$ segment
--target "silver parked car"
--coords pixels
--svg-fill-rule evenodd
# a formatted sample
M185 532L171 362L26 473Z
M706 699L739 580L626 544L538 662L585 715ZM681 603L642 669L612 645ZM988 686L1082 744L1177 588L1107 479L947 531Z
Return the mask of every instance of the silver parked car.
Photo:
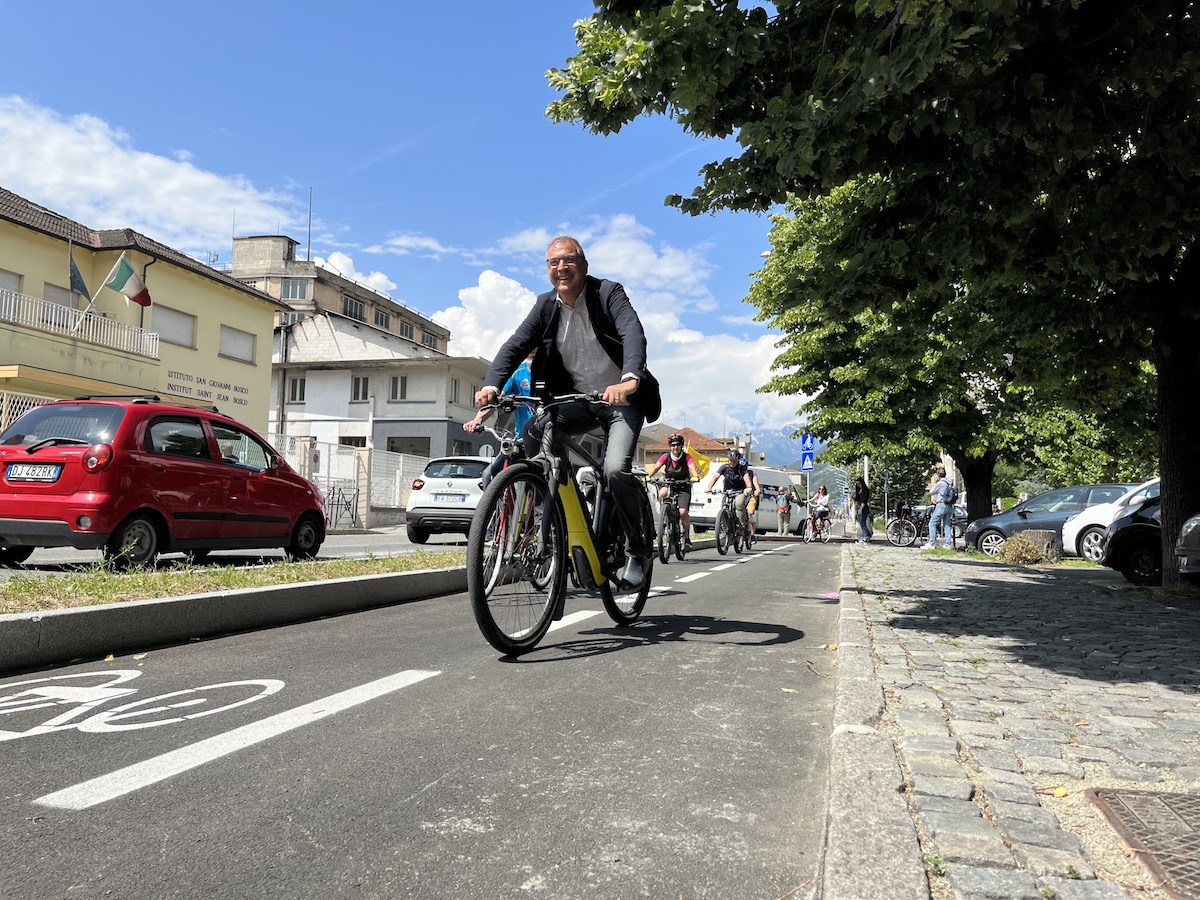
M1186 580L1200 580L1200 513L1186 520L1181 529L1174 551L1179 567L1179 571Z

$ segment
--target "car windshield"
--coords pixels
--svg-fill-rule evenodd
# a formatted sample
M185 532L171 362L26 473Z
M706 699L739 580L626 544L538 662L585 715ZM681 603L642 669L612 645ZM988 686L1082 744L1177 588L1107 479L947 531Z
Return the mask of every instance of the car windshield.
M25 413L0 434L0 445L30 446L47 440L62 439L90 444L111 442L125 413L124 407L99 404L76 404L54 403L36 407Z
M488 465L484 462L469 460L446 460L429 463L425 471L425 478L466 478L479 481Z

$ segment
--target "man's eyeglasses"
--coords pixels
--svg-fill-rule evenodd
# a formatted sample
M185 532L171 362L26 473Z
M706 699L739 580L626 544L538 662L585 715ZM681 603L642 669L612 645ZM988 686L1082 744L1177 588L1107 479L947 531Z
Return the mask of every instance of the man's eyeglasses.
M579 262L580 258L576 255L567 255L567 256L548 258L546 261L549 268L555 268L561 266L575 267Z

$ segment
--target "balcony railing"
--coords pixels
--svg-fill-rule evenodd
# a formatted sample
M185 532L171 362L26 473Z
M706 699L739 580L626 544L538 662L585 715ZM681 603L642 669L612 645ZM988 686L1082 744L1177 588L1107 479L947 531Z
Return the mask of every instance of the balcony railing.
M88 313L5 289L0 289L0 322L11 323L88 342L120 351L157 359L159 355L159 335L109 319L94 309Z

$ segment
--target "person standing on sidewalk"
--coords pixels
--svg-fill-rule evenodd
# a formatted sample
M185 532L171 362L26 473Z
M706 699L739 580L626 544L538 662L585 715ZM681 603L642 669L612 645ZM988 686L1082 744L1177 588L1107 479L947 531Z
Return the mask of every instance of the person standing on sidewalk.
M778 533L782 536L788 534L790 530L791 507L800 502L800 497L794 485L789 485L778 497L777 503Z
M855 516L859 531L859 537L856 543L868 543L873 535L871 524L872 515L869 502L871 492L864 479L860 476L856 481L852 497L855 509Z
M929 490L934 507L930 515L928 540L920 549L933 549L937 547L939 527L943 532L943 546L947 549L953 549L952 519L953 509L950 499L952 491L950 483L946 477L946 469L939 465L931 480Z

